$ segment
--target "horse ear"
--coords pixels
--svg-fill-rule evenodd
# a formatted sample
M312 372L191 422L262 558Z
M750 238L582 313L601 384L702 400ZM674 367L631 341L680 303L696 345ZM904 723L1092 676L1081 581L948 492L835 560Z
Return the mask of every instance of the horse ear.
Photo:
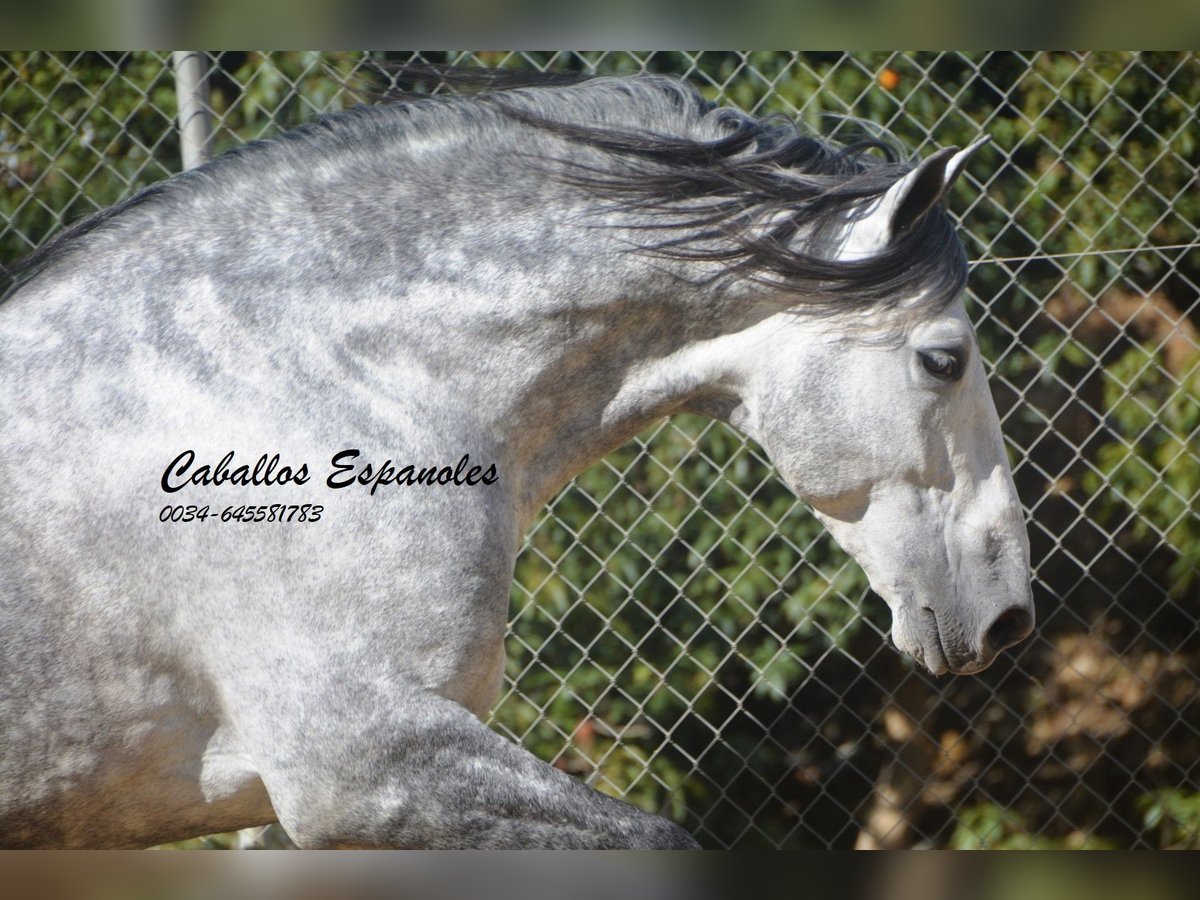
M890 239L902 234L925 215L943 196L953 182L961 173L970 157L989 140L989 136L984 135L964 149L952 147L942 149L929 156L888 190L880 206L880 212L888 216Z
M983 134L972 142L964 149L957 152L947 163L945 181L945 190L956 180L964 169L966 164L974 154L991 140L990 134Z

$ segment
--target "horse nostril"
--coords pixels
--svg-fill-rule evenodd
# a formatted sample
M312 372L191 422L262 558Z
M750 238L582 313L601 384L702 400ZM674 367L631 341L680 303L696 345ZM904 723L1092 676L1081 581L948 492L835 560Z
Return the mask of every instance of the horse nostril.
M1032 631L1033 621L1029 612L1019 607L1012 607L1001 614L989 628L985 638L985 646L994 652L998 652L1023 640Z

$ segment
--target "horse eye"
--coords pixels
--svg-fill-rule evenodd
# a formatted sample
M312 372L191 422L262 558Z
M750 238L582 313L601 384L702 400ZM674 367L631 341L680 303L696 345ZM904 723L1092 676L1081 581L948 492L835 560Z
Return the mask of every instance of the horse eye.
M926 371L934 377L944 381L956 381L962 376L960 358L952 352L938 350L919 352L922 364Z

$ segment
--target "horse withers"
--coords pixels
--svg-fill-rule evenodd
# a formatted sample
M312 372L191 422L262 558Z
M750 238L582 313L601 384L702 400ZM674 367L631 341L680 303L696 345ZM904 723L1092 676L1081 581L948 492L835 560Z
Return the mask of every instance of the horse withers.
M961 302L967 263L941 199L974 148L941 151L912 167L874 141L843 147L708 102L675 80L646 76L360 108L243 149L155 186L71 229L23 263L0 318L0 845L134 847L279 820L300 847L694 847L678 826L598 793L495 734L481 722L501 685L509 588L520 539L543 504L573 475L662 415L689 410L722 419L760 442L792 489L810 504L892 608L894 642L934 672L976 673L1033 627L1027 539L978 349Z

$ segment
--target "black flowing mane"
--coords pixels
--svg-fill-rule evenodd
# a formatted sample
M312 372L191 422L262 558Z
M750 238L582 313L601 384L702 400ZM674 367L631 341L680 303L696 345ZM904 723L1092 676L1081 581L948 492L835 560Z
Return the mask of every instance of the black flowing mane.
M824 239L838 233L861 207L880 197L914 166L901 160L893 142L874 137L843 145L808 135L798 125L783 118L756 119L732 108L714 106L691 88L669 79L643 76L638 82L678 102L725 133L710 139L579 124L492 95L487 99L508 117L567 140L603 151L610 159L601 164L564 160L563 180L611 202L617 208L646 216L646 229L668 229L678 236L639 245L638 249L671 258L722 264L725 274L750 279L803 298L802 303L837 313L851 307L890 307L921 294L924 311L939 311L960 295L967 281L967 261L953 222L940 202L876 256L850 261L832 259L820 253Z

